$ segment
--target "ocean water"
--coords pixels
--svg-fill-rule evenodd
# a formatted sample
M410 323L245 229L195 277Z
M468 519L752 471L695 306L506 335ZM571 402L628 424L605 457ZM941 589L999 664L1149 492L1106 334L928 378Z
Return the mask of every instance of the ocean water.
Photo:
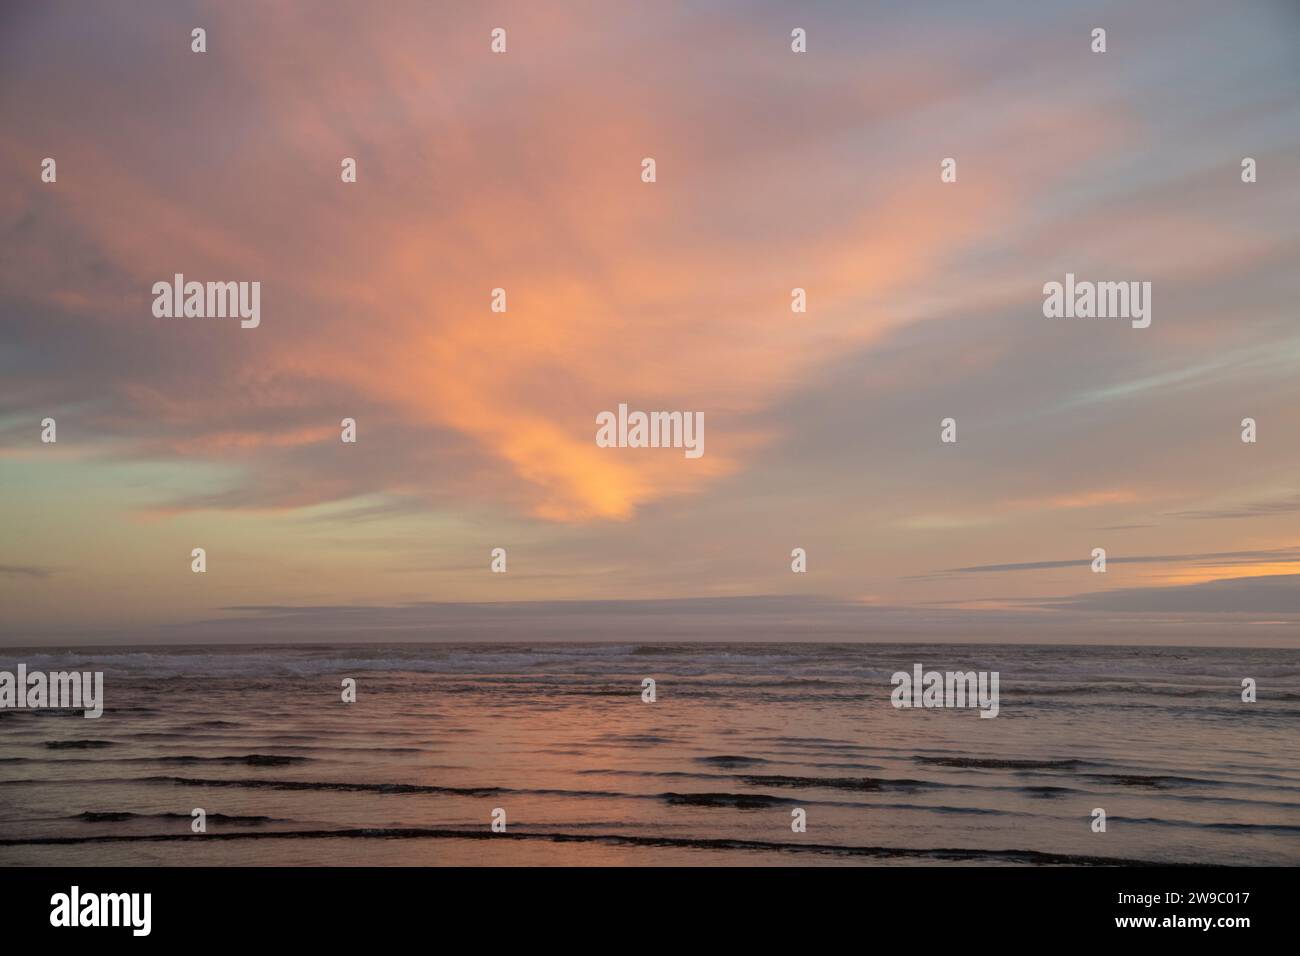
M527 644L83 649L65 652L0 649L0 669L104 671L105 714L95 721L67 711L0 710L0 864L168 865L1076 865L1158 863L1295 865L1300 862L1300 653L1291 650L937 645L695 644ZM1001 712L983 720L975 709L894 709L889 676L919 663L926 669L998 671ZM1240 701L1244 677L1257 680L1258 702ZM191 833L192 809L206 811L207 833ZM341 681L357 680L357 702L342 702ZM656 701L642 702L642 679L656 680ZM1094 807L1106 811L1107 832L1092 831ZM505 811L505 833L491 831L494 810ZM806 833L791 830L796 809L806 813Z

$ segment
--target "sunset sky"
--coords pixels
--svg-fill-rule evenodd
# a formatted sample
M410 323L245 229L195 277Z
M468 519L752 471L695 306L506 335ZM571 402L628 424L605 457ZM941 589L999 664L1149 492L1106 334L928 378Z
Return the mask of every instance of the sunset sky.
M8 2L0 19L0 642L22 643L495 637L1023 640L1297 645L1300 596L1300 11L1293 2L995 3L152 3L119 20L111 4ZM1070 272L1087 279L1152 282L1153 322L1044 318L1042 285ZM597 448L595 415L618 408L703 411L707 451ZM178 272L193 280L261 281L261 321L153 317L151 287ZM958 443L940 443L940 419L957 418ZM508 550L508 574L488 571L494 547ZM808 574L790 572L793 547L808 550ZM357 444L339 442L342 418L357 419ZM1241 182L1242 157L1258 160L1258 183ZM807 29L808 53L790 52L792 28ZM807 289L808 313L790 312L793 287ZM357 159L358 182L340 182L342 158ZM208 572L190 573L193 547L206 548ZM957 183L939 182L943 158L957 159ZM190 52L192 28L207 29L207 53ZM1092 28L1107 29L1107 53L1090 52ZM488 49L496 26L508 30L508 53ZM1257 419L1258 443L1241 442L1242 418ZM507 289L508 312L489 311L494 287ZM44 417L57 419L57 444L40 442ZM40 181L43 158L57 159L57 183ZM1107 549L1107 574L1089 569L1095 547ZM656 158L657 182L641 182L642 158Z

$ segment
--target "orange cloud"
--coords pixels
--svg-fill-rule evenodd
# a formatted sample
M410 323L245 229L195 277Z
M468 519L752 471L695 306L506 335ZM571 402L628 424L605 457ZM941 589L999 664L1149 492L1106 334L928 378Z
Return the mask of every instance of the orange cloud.
M810 229L803 197L825 163L823 138L843 134L843 106L852 102L885 120L950 96L957 77L900 53L875 65L912 93L902 104L861 78L801 118L813 142L791 138L776 164L743 124L705 125L686 89L667 84L651 95L630 74L601 68L602 86L584 83L585 73L528 60L495 61L462 38L453 52L463 87L436 83L421 39L407 34L402 17L375 11L341 29L289 24L317 75L304 83L301 66L231 47L240 92L239 115L277 118L221 165L167 184L110 145L88 145L78 160L95 174L69 183L61 206L129 282L141 286L173 273L262 280L264 328L167 325L178 353L205 343L193 383L127 382L118 388L136 407L188 435L160 443L183 455L217 455L330 440L345 403L361 401L403 422L458 432L481 451L480 471L505 471L523 508L550 520L626 519L646 503L692 492L741 469L775 434L753 423L834 360L917 318L918 290L942 287L951 259L978 246L993 222L1009 220L1024 198L1010 185L984 175L977 185L942 186L934 168L872 169L826 224ZM624 401L640 408L704 412L707 451L698 461L664 450L608 450L594 446L595 415ZM263 410L303 412L303 383L326 400L329 425L258 415ZM1014 143L1051 125L1039 108L1023 106L1008 113ZM570 26L551 14L522 23L532 43L561 42ZM498 85L510 68L514 109L466 94L474 79ZM639 160L649 153L663 158L659 183L639 182ZM358 154L360 182L337 183L339 156ZM809 314L791 314L788 295L795 285L808 290ZM489 290L506 288L509 312L489 312ZM61 304L86 309L96 301L62 290ZM339 64L357 56L374 66L354 74ZM755 53L735 68L769 70ZM208 91L212 108L235 109ZM1043 505L1081 508L1101 500ZM1100 121L1091 140L1108 141Z

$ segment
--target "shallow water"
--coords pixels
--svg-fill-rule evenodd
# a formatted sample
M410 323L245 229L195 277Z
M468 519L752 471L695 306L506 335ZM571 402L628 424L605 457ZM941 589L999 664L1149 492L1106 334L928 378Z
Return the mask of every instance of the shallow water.
M410 644L393 646L122 648L66 652L1 650L0 670L103 670L106 713L94 721L69 712L0 710L0 864L633 864L879 864L1300 863L1300 655L1290 650L908 645L724 644ZM890 675L918 663L928 670L992 670L1000 673L1000 713L982 720L974 709L894 709ZM1258 681L1258 702L1241 702L1243 677ZM357 703L340 701L344 677L357 679ZM192 809L207 812L207 834L191 833ZM1106 811L1107 832L1091 831L1093 808ZM642 702L642 679L655 679L657 700ZM506 811L506 833L489 829L497 808ZM806 811L807 832L790 829L795 809Z

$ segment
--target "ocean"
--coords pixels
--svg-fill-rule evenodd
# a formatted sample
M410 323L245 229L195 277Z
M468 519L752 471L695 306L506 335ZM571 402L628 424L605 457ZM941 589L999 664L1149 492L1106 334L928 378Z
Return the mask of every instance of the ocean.
M1198 864L1295 865L1300 862L1300 654L1292 650L1073 646L868 644L433 643L388 645L125 647L63 651L0 649L0 670L103 671L105 710L98 720L61 710L0 710L0 865L1077 865ZM998 716L982 719L977 708L894 708L891 674L925 669L999 672ZM1258 700L1242 702L1242 679L1255 680ZM356 702L342 701L344 679L356 680ZM195 808L203 811L207 832L193 833ZM654 680L654 701L642 699L645 679Z

